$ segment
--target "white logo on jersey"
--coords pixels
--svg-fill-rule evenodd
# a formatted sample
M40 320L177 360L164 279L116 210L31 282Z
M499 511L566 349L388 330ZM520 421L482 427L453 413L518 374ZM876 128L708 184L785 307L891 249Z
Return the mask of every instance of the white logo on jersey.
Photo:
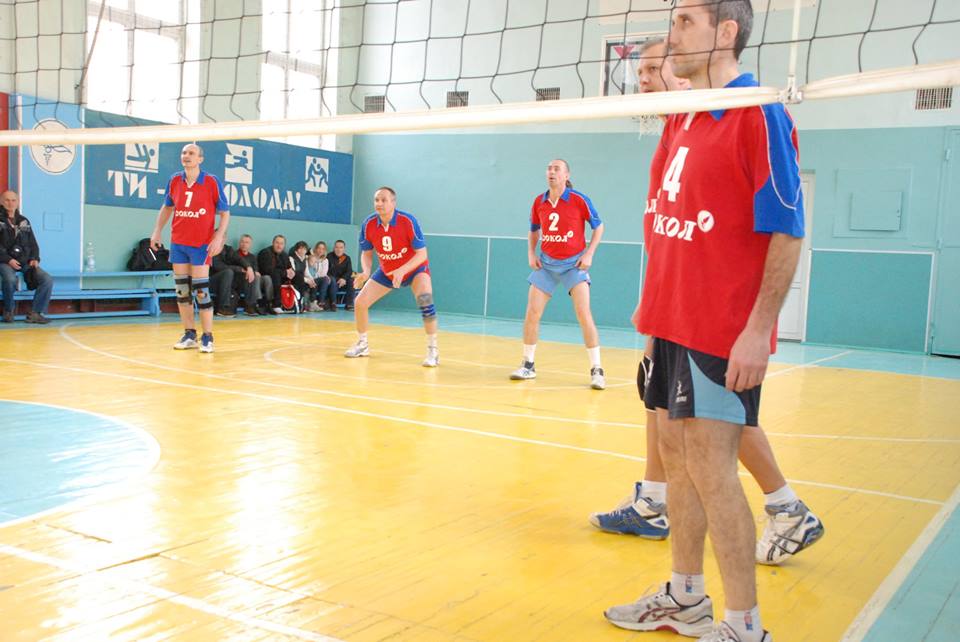
M542 236L542 241L545 242L561 243L566 242L574 237L574 233L571 229L567 234L563 235L552 235L548 234Z
M396 260L403 258L406 253L407 253L409 248L404 247L400 252L396 253L385 253L377 252L378 256L381 261Z
M199 218L207 213L204 207L197 211L187 210L175 210L175 217L195 218Z
M647 199L647 206L644 214L654 214L656 213L658 198Z
M709 212L703 209L698 215L696 221L681 221L674 217L668 217L661 214L655 214L653 229L654 233L666 236L669 238L678 238L688 242L692 241L693 234L696 229L700 229L704 233L708 233L713 229L715 222L713 215Z

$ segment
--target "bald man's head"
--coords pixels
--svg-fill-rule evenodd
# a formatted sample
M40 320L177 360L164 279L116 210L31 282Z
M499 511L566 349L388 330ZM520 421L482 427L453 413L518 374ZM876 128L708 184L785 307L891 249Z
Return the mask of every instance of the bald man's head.
M11 190L8 190L0 194L0 205L2 205L5 210L11 214L15 212L19 206L19 197L17 193Z

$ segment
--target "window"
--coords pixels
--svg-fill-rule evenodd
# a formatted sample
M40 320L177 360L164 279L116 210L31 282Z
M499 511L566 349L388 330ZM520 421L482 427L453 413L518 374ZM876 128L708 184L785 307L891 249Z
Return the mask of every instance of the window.
M260 119L277 120L310 118L337 115L335 88L324 93L324 87L336 86L337 53L339 9L331 7L329 0L262 0L262 40L265 57L261 72ZM337 140L334 135L288 137L282 140L289 143L334 150Z
M87 42L88 60L84 84L84 103L92 109L170 123L197 122L199 111L199 76L200 0L172 0L162 3L145 0L91 0L87 5Z

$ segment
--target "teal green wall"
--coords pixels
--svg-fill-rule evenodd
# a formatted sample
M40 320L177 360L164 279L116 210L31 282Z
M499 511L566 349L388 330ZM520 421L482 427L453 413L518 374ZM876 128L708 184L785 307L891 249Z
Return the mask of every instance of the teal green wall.
M807 342L922 352L925 348L930 281L932 273L932 254L888 254L868 252L814 251L811 270L811 288L808 301L808 323Z
M909 351L926 351L931 254L905 256L899 252L936 252L945 178L945 147L950 127L879 129L804 130L800 120L801 168L815 177L812 241L814 256L808 300L807 336L809 341ZM417 215L426 234L516 237L491 241L491 275L486 314L497 317L522 318L525 304L527 273L525 242L530 205L535 194L545 188L544 168L551 158L562 157L570 163L575 186L590 196L604 221L606 240L639 243L642 239L642 217L648 185L648 164L657 141L630 133L459 133L449 134L355 136L354 223L370 211L373 190L383 184L398 190L398 206ZM428 237L439 308L452 304L461 312L482 313L482 293L476 292L487 269L484 239ZM626 327L638 293L640 245L602 245L593 268L593 312L599 324ZM546 320L574 322L569 304L550 305ZM856 327L860 319L884 319L865 332ZM960 285L952 285L939 295L960 299ZM840 313L835 308L843 301L856 301L856 309ZM866 250L877 254L819 252L827 250Z

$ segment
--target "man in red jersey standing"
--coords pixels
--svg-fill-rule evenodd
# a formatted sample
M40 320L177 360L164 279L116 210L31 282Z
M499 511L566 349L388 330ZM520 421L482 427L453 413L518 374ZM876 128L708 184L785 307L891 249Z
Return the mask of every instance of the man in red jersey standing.
M214 349L212 328L213 324L213 304L210 297L209 272L212 258L222 250L230 215L220 180L215 176L202 171L203 151L199 145L191 143L184 146L181 152L183 171L173 174L168 182L164 201L151 237L151 245L156 248L160 243L163 228L172 215L170 258L173 268L179 313L185 329L183 336L173 347L179 350L198 348L203 353L212 353ZM193 304L195 298L204 334L197 341ZM221 224L215 228L215 216L219 211Z
M657 411L660 450L667 476L671 523L672 577L659 591L605 612L606 619L623 628L645 631L667 629L708 642L772 642L762 626L757 601L754 561L755 534L752 516L737 474L737 456L744 425L757 426L761 386L775 341L777 318L798 262L804 226L796 128L782 105L773 105L670 116L651 166L649 261L637 329L654 338L652 365L645 396L646 407ZM758 86L753 77L738 71L738 59L751 33L753 10L749 0L679 0L672 16L667 55L675 76L689 79L693 89ZM727 604L723 620L714 628L712 603L705 590L703 567L705 537L709 531L719 565Z

